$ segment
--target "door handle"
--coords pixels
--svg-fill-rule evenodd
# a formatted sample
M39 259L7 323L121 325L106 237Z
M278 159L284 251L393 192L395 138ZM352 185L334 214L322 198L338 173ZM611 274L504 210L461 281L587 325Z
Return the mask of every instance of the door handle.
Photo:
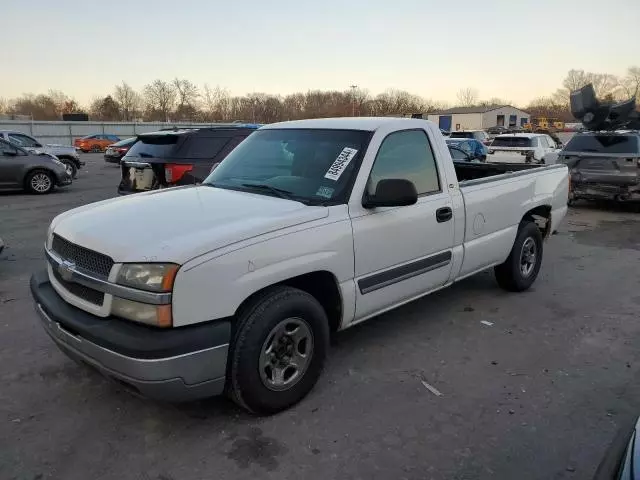
M452 209L449 207L443 207L436 210L436 218L438 223L442 223L448 221L452 218L453 214L452 213Z

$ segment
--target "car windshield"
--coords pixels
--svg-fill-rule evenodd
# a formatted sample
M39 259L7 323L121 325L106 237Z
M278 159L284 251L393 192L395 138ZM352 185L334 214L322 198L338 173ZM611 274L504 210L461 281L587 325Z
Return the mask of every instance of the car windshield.
M157 158L169 157L177 142L179 137L175 135L164 134L162 135L141 135L138 140L129 150L126 156L128 157Z
M523 137L509 137L497 137L492 141L491 147L507 147L524 148L528 148L532 146L531 138Z
M209 175L203 184L212 186L287 198L309 204L335 204L346 203L360 161L372 133L363 131L328 129L266 129L256 131L230 153L224 161Z
M612 154L638 154L638 137L631 135L576 135L566 144L565 151L570 152L582 152Z

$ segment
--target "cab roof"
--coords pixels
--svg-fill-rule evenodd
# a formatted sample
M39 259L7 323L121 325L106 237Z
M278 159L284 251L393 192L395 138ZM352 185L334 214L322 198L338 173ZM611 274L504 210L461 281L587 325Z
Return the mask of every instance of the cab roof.
M261 129L329 129L351 130L374 131L384 126L397 126L400 128L422 128L427 122L433 124L433 122L428 122L427 120L395 117L346 117L342 118L325 118L282 122L263 126Z

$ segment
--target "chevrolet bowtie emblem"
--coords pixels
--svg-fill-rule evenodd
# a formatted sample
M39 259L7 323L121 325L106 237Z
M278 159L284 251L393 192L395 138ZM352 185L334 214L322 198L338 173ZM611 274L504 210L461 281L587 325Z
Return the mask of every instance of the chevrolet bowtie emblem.
M66 281L71 281L73 277L73 272L75 268L75 263L64 260L61 264L58 265L58 272L62 279Z

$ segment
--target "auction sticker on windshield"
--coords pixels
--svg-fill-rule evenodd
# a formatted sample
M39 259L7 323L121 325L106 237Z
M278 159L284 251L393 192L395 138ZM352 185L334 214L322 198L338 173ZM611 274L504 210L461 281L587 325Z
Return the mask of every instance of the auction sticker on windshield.
M351 161L355 156L359 150L353 148L345 147L333 163L325 174L324 178L335 181L338 181L340 177Z

